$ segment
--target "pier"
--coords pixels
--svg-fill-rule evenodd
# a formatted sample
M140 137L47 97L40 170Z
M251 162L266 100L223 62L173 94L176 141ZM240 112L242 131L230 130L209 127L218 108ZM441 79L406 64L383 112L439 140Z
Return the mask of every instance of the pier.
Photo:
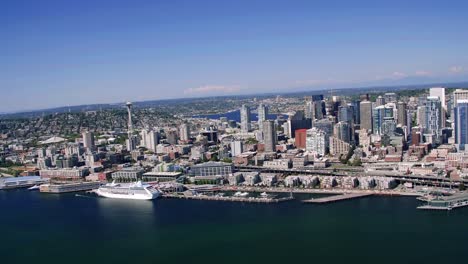
M462 207L468 206L468 193L463 193L457 194L450 196L438 197L433 199L427 200L427 204L422 206L417 207L418 209L429 210L450 210Z
M101 184L100 182L76 182L74 183L50 184L44 184L40 186L40 192L43 193L64 193L75 192L88 191L90 190L99 188Z
M163 197L166 198L172 198L187 199L198 200L221 201L237 202L256 203L276 203L294 200L294 197L291 196L279 198L272 198L250 197L245 197L223 196L219 196L197 195L190 195L168 194L164 194Z
M305 200L301 201L304 203L314 203L321 204L335 202L340 201L353 199L370 196L374 194L368 193L351 193L349 194L343 194L326 197L313 199Z

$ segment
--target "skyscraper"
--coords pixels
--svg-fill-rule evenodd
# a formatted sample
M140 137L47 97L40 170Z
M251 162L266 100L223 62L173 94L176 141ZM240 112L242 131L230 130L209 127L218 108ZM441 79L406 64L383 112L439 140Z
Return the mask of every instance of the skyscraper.
M179 132L180 136L180 140L184 141L188 141L190 138L190 128L188 124L184 123L180 125Z
M266 105L260 104L258 108L258 123L260 131L263 131L263 123L266 119L267 120L268 113L268 109Z
M406 126L407 124L407 110L406 103L399 101L397 104L397 122L399 125Z
M347 122L338 122L334 127L334 137L335 137L345 142L349 143L352 141L353 137L352 130L350 124Z
M151 130L143 129L140 134L141 136L141 145L150 150L154 152L156 152L156 148L159 143L159 133L155 131Z
M339 106L338 111L338 120L339 122L343 122L354 123L354 110L351 106L347 105L343 105L345 106Z
M246 133L250 131L251 129L251 123L250 125L251 120L250 113L250 108L246 105L242 105L241 112L240 110L241 120L241 132Z
M435 88L430 88L429 92L431 97L438 97L441 102L441 105L444 111L444 113L447 109L446 105L445 92L445 88L441 87L433 87Z
M267 120L263 122L264 136L265 151L268 152L276 152L276 148L277 136L275 125L273 120Z
M376 100L376 106L380 106L385 105L385 101L384 97L380 96L378 96Z
M432 136L436 142L432 143L440 143L441 139L443 125L442 120L442 115L443 111L440 99L436 96L428 96L427 101L425 108L425 120L424 132L425 136Z
M94 147L95 146L94 141L94 134L92 132L86 131L82 133L83 144L85 148L90 149Z
M456 89L453 93L453 106L456 107L459 100L461 100L468 99L468 90L460 89Z
M384 133L382 129L385 120L393 120L394 116L393 115L394 112L392 107L388 107L383 105L376 107L373 112L373 134L383 135Z
M465 145L468 144L468 100L464 99L466 100L461 99L463 100L458 100L458 103L454 110L455 132L455 142L460 150L465 150Z
M360 104L360 127L361 129L365 129L367 131L372 131L372 122L373 124L372 117L372 102L368 101L362 101Z

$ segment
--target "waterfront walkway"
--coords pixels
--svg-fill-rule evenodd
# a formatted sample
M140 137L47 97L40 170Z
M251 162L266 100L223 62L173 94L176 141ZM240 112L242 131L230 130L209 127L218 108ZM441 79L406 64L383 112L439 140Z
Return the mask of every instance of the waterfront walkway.
M301 188L279 187L269 187L247 186L220 186L219 191L236 191L257 192L290 193L320 194L343 194L348 193L376 195L393 196L421 196L424 194L417 192L413 191L391 190L379 190L373 189L369 190L359 189L344 189L340 188L324 189Z
M275 198L271 198L249 197L244 197L222 196L218 196L196 195L189 195L169 194L164 194L163 197L168 198L190 199L195 200L200 200L223 201L236 202L259 203L276 203L294 200L294 197L290 196L289 197Z
M344 194L331 196L327 197L305 200L301 201L304 203L316 203L320 204L327 203L335 202L344 200L348 200L353 199L365 197L373 195L374 194L368 193L352 193L348 194Z

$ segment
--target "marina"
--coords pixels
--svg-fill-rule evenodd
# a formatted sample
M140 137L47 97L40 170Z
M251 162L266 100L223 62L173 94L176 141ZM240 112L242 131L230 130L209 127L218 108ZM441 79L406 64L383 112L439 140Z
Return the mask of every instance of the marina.
M336 202L346 200L356 199L358 198L367 197L372 195L374 194L368 193L349 193L347 194L343 194L331 196L320 198L304 200L301 202L306 203L315 203L320 204Z

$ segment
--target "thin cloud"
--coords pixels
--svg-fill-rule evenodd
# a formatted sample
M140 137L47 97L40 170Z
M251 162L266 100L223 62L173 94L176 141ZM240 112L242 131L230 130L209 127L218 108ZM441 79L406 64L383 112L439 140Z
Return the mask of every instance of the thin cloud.
M416 71L415 74L415 76L430 76L431 74L431 72L422 70L418 71Z
M194 88L189 88L185 90L184 89L184 94L199 94L216 93L218 94L239 92L241 89L241 87L237 85L223 86L225 85L204 85L206 86L202 86Z
M391 77L397 79L404 78L408 76L407 74L402 72L396 71L392 73Z
M461 66L453 66L449 68L449 72L457 74L458 73L459 73L463 72L464 68Z

